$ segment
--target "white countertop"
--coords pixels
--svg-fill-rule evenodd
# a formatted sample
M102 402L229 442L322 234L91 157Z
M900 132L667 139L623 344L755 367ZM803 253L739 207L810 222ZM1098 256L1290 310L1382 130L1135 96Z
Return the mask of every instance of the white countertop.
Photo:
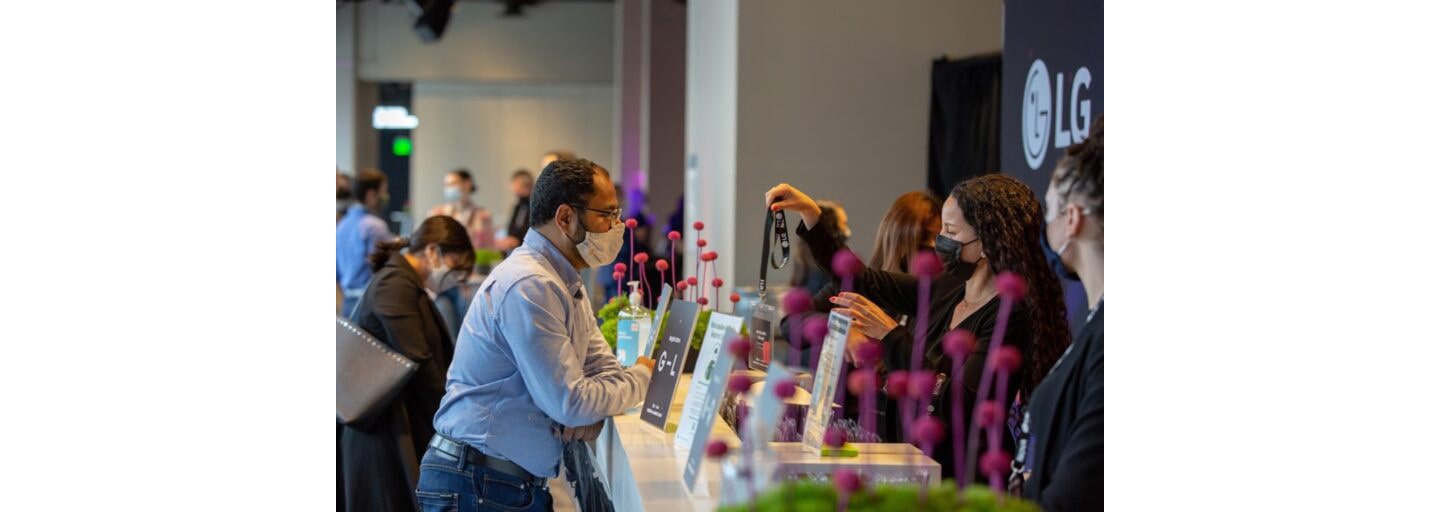
M712 511L719 507L723 478L720 461L705 457L694 494L685 490L682 474L689 449L674 447L675 433L665 433L642 421L638 407L624 414L607 419L605 427L594 443L595 460L616 510L629 511L651 510L664 511ZM854 445L861 454L857 457L822 457L809 451L798 443L771 443L783 473L790 475L804 474L821 479L840 467L851 467L884 480L907 479L924 479L935 485L940 481L940 465L909 444L863 443ZM687 373L680 380L669 419L678 423L691 376ZM723 439L735 449L740 440L723 420L716 418L709 439ZM568 508L558 499L557 510Z

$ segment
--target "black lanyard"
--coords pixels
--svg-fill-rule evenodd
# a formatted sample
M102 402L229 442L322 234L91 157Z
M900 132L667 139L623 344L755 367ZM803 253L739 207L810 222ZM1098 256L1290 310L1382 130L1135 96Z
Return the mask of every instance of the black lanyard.
M782 210L772 212L767 208L765 227L765 235L762 245L762 261L760 271L758 290L759 302L764 303L766 291L767 265L777 270L786 266L790 258L790 246L787 228L786 217ZM781 261L776 264L772 250L772 238L781 250Z

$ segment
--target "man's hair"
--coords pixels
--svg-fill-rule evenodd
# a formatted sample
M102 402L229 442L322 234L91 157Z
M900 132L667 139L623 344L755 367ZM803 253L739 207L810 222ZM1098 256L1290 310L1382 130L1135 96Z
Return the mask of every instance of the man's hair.
M384 173L377 169L369 168L359 170L352 183L354 198L358 201L364 201L368 192L373 191L378 192L386 182L386 177Z
M527 169L521 168L512 173L511 178L512 182L515 179L523 177L532 182L533 183L534 179L533 175Z
M532 226L540 226L552 220L559 206L564 204L585 206L595 193L595 175L604 175L608 180L609 174L607 170L586 159L561 159L553 162L546 166L534 183L530 201L530 220Z
M451 171L450 174L453 174L460 178L462 181L473 184L473 179L471 174L467 169L462 167Z

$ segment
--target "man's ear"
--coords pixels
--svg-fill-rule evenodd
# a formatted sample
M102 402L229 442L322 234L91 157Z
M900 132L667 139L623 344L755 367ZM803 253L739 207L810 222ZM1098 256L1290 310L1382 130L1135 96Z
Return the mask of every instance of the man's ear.
M1067 219L1066 220L1066 234L1069 239L1073 239L1077 238L1084 227L1084 224L1087 220L1081 208L1073 203L1070 203L1065 206Z
M568 235L570 231L569 227L573 225L575 220L575 213L573 207L567 204L562 204L557 207L554 218L555 222L562 232Z

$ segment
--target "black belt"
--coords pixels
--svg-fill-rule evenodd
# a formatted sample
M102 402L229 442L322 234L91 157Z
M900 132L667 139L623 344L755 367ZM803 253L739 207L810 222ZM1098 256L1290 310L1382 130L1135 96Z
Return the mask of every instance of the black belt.
M548 479L533 475L522 467L505 459L486 455L468 445L448 438L438 433L429 441L429 447L434 449L457 460L463 460L474 465L494 470L507 475L522 479L534 485L542 487L546 486Z

